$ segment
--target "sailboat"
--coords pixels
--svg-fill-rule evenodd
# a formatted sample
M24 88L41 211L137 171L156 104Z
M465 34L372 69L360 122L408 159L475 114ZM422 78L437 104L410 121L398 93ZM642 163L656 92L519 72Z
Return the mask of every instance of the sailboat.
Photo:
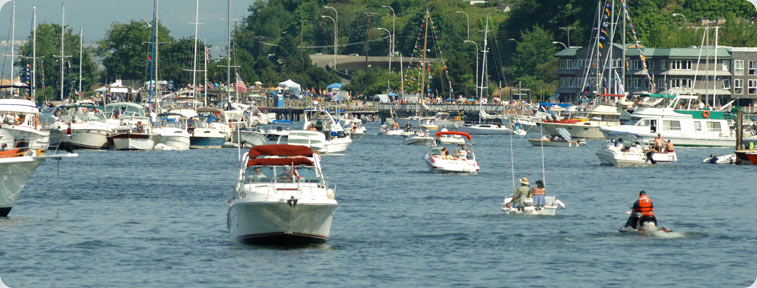
M506 214L527 215L537 215L554 216L559 206L560 207L565 208L565 204L554 196L547 196L545 193L543 207L538 207L534 205L534 198L526 198L524 202L524 207L514 207L511 204L513 196L506 196L501 207ZM510 135L511 168L513 182L512 186L514 192L515 190L514 153L513 152L512 135ZM541 146L542 160L543 188L546 189L546 173L544 157L544 145ZM543 130L540 131L543 135ZM528 182L523 183L528 185Z

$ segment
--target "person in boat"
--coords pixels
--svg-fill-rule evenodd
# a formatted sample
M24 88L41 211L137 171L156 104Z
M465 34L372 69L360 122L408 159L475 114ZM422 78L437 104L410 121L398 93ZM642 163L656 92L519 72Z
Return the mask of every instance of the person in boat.
M630 149L629 147L628 152L633 152L642 153L643 151L643 149L638 142L634 142L633 144L632 142Z
M672 140L667 140L666 146L666 150L664 151L669 152L674 152L674 146L672 142L670 141Z
M526 176L519 179L521 186L515 189L513 196L511 200L508 204L510 204L510 207L516 208L520 211L522 211L524 206L525 200L529 195L531 193L530 184Z
M465 144L461 144L460 148L459 157L461 159L468 159L468 154L469 156L470 151L466 149L466 145Z
M647 196L645 191L640 191L638 200L633 204L631 215L624 226L628 227L632 227L633 229L637 229L642 226L646 222L652 222L657 226L657 221L654 212L653 204L650 198Z
M618 138L618 139L615 143L615 147L620 148L621 151L623 151L625 150L625 146L623 142L623 138Z
M268 177L264 174L262 172L260 167L256 167L254 170L254 174L251 176L249 177L251 178L253 182L261 182Z
M444 159L449 159L450 157L449 152L447 148L448 147L443 147L441 151L441 158Z
M408 121L405 127L405 131L408 132L412 131L412 126L410 122Z
M545 204L545 186L542 180L540 179L535 181L536 187L533 187L531 191L532 197L534 201L534 205L536 210L541 210L544 208Z
M449 130L446 128L446 124L445 127L444 125L440 131L442 132L445 132Z
M399 124L396 122L395 121L392 125L392 129L390 130L399 130Z
M609 149L613 147L615 147L615 143L616 143L615 139L611 139L610 143L609 141L608 144L606 146L607 149Z
M144 132L144 128L140 120L136 123L135 132L139 133L143 133Z
M665 142L661 136L661 135L659 132L657 136L654 140L654 145L656 150L659 151L665 151L663 150L665 147Z
M279 175L277 179L280 182L292 182L294 179L294 174L292 170L289 166L284 166L283 169L284 170L283 174Z

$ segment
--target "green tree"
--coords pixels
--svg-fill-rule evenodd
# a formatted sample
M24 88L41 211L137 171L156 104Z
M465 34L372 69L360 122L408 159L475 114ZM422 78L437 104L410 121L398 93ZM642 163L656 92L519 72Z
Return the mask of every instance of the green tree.
M60 52L60 46L61 26L57 24L38 24L37 29L37 41L36 45L37 65L36 85L38 89L36 101L42 102L60 98L60 67L61 63ZM67 27L65 31L65 55L63 64L64 81L63 90L64 97L76 97L73 92L78 91L79 73L79 36L73 34L71 29ZM82 90L87 91L96 83L97 71L92 49L84 47L82 54ZM25 55L17 60L16 65L21 66L31 65L32 47L31 35L28 40L20 49L20 55Z
M102 80L109 79L142 79L146 81L149 77L149 64L148 57L151 57L152 41L152 33L151 22L131 20L129 23L113 23L107 32L105 38L98 42L97 55L102 58L102 64L105 68L102 74ZM166 44L172 44L174 40L169 34L169 30L160 23L158 31L158 39L160 49L167 48ZM159 54L160 67L162 67L166 58L163 52Z

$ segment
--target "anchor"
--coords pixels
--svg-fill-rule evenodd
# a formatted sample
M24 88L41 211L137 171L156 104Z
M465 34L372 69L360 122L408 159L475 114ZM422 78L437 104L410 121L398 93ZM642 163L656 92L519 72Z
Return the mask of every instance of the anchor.
M290 196L292 197L288 200L287 199L287 204L288 204L290 208L295 208L298 201L294 196Z

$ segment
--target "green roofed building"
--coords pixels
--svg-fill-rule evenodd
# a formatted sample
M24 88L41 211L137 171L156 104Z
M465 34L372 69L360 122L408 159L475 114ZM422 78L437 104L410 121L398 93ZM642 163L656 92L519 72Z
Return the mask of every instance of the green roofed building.
M715 47L665 48L637 48L630 46L626 50L626 59L622 61L622 46L616 43L613 47L613 66L618 75L614 72L609 77L620 80L626 93L637 96L643 93L699 95L702 100L711 105L715 96L716 106L725 104L733 99L738 100L736 105L750 105L757 99L757 48L745 47L718 47L716 56ZM574 100L581 95L592 97L596 94L608 94L604 87L596 88L594 84L597 78L592 69L586 69L593 67L591 48L574 46L555 53L554 56L559 58L560 65L557 73L560 78L558 92L565 101ZM608 53L605 46L599 67L604 67L604 80L608 75L606 57ZM646 57L649 76L645 72L640 53ZM717 56L717 63L713 62Z

